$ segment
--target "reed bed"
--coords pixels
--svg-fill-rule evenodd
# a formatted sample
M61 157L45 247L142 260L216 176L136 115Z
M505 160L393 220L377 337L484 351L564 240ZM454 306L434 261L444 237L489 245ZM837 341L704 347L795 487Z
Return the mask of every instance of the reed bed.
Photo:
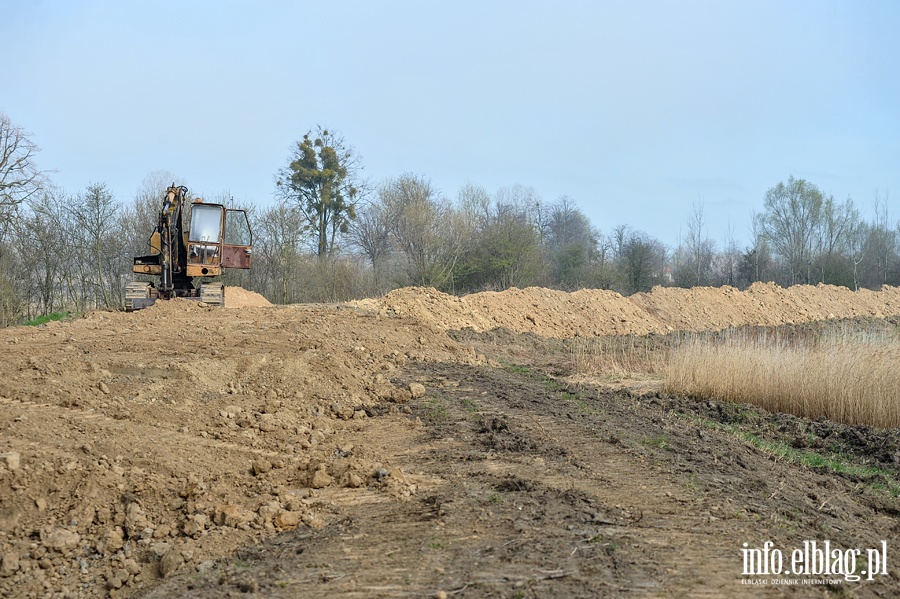
M822 417L847 424L891 428L900 426L900 337L895 333L846 329L814 334L783 336L772 332L734 331L726 334L686 337L671 346L666 371L666 391L702 398L751 403L772 411L784 412L815 419Z
M572 371L576 374L591 376L624 376L636 374L663 374L666 370L666 351L665 340L661 341L659 337L643 336L609 336L611 337L575 338L572 342L570 353Z

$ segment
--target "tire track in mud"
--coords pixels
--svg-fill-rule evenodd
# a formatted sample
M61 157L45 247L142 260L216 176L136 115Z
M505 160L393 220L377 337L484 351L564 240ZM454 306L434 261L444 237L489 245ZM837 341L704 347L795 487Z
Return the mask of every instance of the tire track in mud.
M489 427L508 440L481 442L497 454L487 471L500 472L560 489L576 489L607 510L624 514L625 524L607 529L621 544L617 556L636 570L616 569L622 589L636 594L649 585L651 595L721 596L725 588L729 596L760 596L759 588L740 586L742 542L761 547L764 538L786 547L799 547L805 539L829 538L844 547L876 547L885 536L889 544L897 542L900 531L895 515L897 502L871 489L861 489L857 481L787 463L721 431L699 428L691 411L697 404L683 398L667 398L658 394L636 396L626 392L607 392L565 384L533 371L515 377L498 370L453 366L442 372L419 372L441 385L456 379L466 381L452 393L436 393L473 410L472 399L480 397L492 420L502 413L501 424ZM897 581L892 576L853 590L861 596L881 595ZM764 592L774 595L797 592L818 594L823 588L772 586ZM523 467L521 457L540 453L541 469ZM459 421L447 430L460 429Z
M481 597L689 597L829 596L825 587L771 586L763 589L741 585L741 543L760 545L765 538L784 548L827 535L842 546L872 546L880 533L897 541L897 527L889 513L870 508L853 494L854 484L784 463L719 430L701 430L665 399L571 387L536 372L443 363L409 365L399 383L424 382L428 394L410 404L410 416L389 416L380 424L391 437L379 450L402 468L383 480L430 481L405 501L336 502L333 523L321 531L288 533L217 563L209 572L167 581L146 596L215 597L245 589L267 597L391 597L424 596ZM876 596L889 592L894 578L853 588L856 596ZM830 517L817 508L830 496L838 511ZM838 528L872 527L868 536Z
M652 423L626 431L619 423L610 422L604 409L541 375L510 376L506 371L447 366L438 378L465 380L452 394L464 404L477 398L473 445L476 452L479 444L488 449L487 460L477 460L477 454L459 462L473 474L487 475L503 488L576 494L594 515L580 543L573 542L572 559L594 539L610 549L612 586L604 592L656 596L688 587L701 568L708 587L691 589L691 596L718 597L727 586L732 596L740 596L738 546L722 544L727 527L719 526L702 498L691 497L682 483L649 458L643 450L623 438L629 435L656 434ZM590 554L587 561L573 564L572 580L589 587L596 576ZM555 594L578 596L578 590L558 584L551 590ZM689 563L684 562L683 547L693 548Z

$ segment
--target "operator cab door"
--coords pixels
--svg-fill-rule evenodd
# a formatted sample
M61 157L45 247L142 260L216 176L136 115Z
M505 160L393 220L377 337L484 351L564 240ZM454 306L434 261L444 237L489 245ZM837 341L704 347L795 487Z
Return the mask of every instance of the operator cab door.
M221 266L231 268L250 269L252 261L252 233L245 210L227 209L225 215L225 234Z

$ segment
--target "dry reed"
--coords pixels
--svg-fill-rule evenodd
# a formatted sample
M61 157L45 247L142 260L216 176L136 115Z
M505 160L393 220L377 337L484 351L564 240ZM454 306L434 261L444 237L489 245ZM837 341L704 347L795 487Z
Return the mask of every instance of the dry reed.
M852 425L860 424L888 428L900 426L900 339L893 335L846 330L832 332L824 336L784 337L739 331L719 337L699 336L685 339L671 350L668 362L666 391L708 399L717 399L756 404L770 411L784 412L810 418L824 418Z
M575 338L572 343L570 352L572 367L572 371L576 374L592 376L605 375L660 374L665 372L666 366L665 350L658 341L647 337L624 336L620 337Z

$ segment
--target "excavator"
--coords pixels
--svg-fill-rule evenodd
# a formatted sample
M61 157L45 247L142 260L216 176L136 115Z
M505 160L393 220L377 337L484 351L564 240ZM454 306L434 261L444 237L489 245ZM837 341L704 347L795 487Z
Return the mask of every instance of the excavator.
M221 204L205 202L199 198L187 203L188 189L184 186L177 186L173 183L166 191L158 223L149 240L150 254L134 258L133 272L140 275L159 276L158 285L143 280L127 283L125 293L125 310L129 312L149 307L159 300L182 298L196 300L215 306L225 306L225 288L222 282L200 281L221 275L224 268L250 269L252 261L252 233L245 210L230 209ZM189 219L190 227L186 232L183 226L185 219Z

